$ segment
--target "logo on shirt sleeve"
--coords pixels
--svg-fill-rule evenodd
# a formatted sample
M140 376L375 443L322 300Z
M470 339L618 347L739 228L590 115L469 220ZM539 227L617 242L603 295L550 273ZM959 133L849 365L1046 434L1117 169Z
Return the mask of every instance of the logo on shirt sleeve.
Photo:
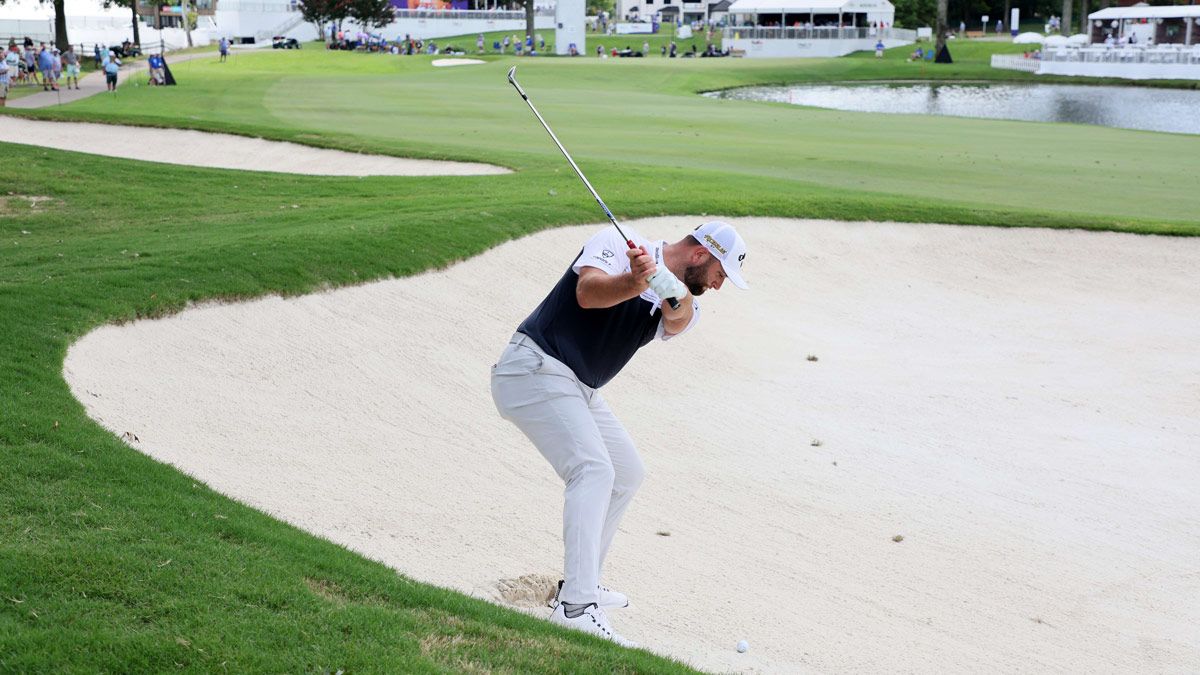
M593 255L593 258L610 267L612 266L610 259L615 256L614 252L608 249L603 249L599 255Z

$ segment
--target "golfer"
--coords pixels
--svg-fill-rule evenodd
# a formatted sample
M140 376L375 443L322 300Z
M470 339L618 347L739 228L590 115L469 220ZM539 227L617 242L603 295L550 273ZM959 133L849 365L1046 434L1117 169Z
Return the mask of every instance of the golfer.
M631 249L615 227L606 228L591 238L541 304L522 322L491 372L491 392L498 411L530 439L565 483L563 530L565 553L564 576L554 603L550 621L591 633L626 646L637 646L614 632L604 609L628 606L628 597L599 585L602 565L621 519L643 477L643 464L629 435L611 411L598 390L614 377L639 349L655 339L668 340L689 330L696 322L700 308L693 296L720 289L727 279L740 288L746 288L741 269L746 253L745 242L730 224L712 220L675 243L652 242L629 230L624 231L639 248ZM672 309L663 298L677 298L679 309ZM664 267L669 273L656 275L652 284L647 279Z

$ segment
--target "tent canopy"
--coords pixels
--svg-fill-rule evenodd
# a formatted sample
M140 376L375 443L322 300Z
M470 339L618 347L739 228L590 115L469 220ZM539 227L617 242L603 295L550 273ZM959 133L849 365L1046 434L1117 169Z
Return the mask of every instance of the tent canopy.
M1089 20L1114 20L1152 18L1181 18L1200 17L1200 5L1179 5L1175 6L1149 6L1111 7L1089 14Z
M894 13L894 5L887 0L734 0L728 11L732 14L778 14L784 12L792 14L882 13Z

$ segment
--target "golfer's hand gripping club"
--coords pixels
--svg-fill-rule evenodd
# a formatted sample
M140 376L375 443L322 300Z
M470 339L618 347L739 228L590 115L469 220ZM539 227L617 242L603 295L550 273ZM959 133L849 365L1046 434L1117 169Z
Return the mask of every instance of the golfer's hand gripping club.
M517 81L515 77L516 65L508 71L507 77L509 82L528 105L581 180L603 210L610 221L616 228L621 237L625 239L629 249L638 249L633 241L626 236L621 229L618 222L551 129L534 106L527 95ZM664 297L673 309L679 309L678 297L682 297L687 292L685 287L680 295L664 295L656 290L660 297ZM671 273L664 269L649 278L652 280L663 272ZM674 276L670 275L681 288L682 286Z
M664 267L660 269L648 278L649 287L661 298L674 300L685 297L687 292L686 286L669 270ZM676 302L673 306L677 308L678 304Z

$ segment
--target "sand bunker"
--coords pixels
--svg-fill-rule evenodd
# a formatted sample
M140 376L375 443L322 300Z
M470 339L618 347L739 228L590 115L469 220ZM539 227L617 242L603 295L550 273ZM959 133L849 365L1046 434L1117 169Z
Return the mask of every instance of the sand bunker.
M460 58L453 59L436 59L432 61L432 65L436 67L447 67L467 65L474 65L483 64L486 62L478 59Z
M0 141L41 146L113 157L204 167L332 176L374 176L484 175L510 173L508 169L487 164L410 159L346 152L226 134L217 134L197 131L82 123L48 122L9 116L0 121Z
M671 343L649 345L604 392L637 441L648 472L612 550L604 581L630 595L633 607L611 612L618 631L648 647L712 670L787 672L971 671L1186 671L1200 663L1200 571L1200 454L1200 240L1065 231L736 219L750 245L747 293L731 288L702 298L704 315L696 331ZM525 438L494 413L487 372L517 324L540 300L597 225L544 232L435 273L301 297L198 307L166 319L99 328L69 349L64 376L92 417L140 450L235 498L426 581L535 611L561 567L561 483ZM700 218L668 218L629 223L647 236L675 239ZM750 641L748 654L734 652L738 639Z

